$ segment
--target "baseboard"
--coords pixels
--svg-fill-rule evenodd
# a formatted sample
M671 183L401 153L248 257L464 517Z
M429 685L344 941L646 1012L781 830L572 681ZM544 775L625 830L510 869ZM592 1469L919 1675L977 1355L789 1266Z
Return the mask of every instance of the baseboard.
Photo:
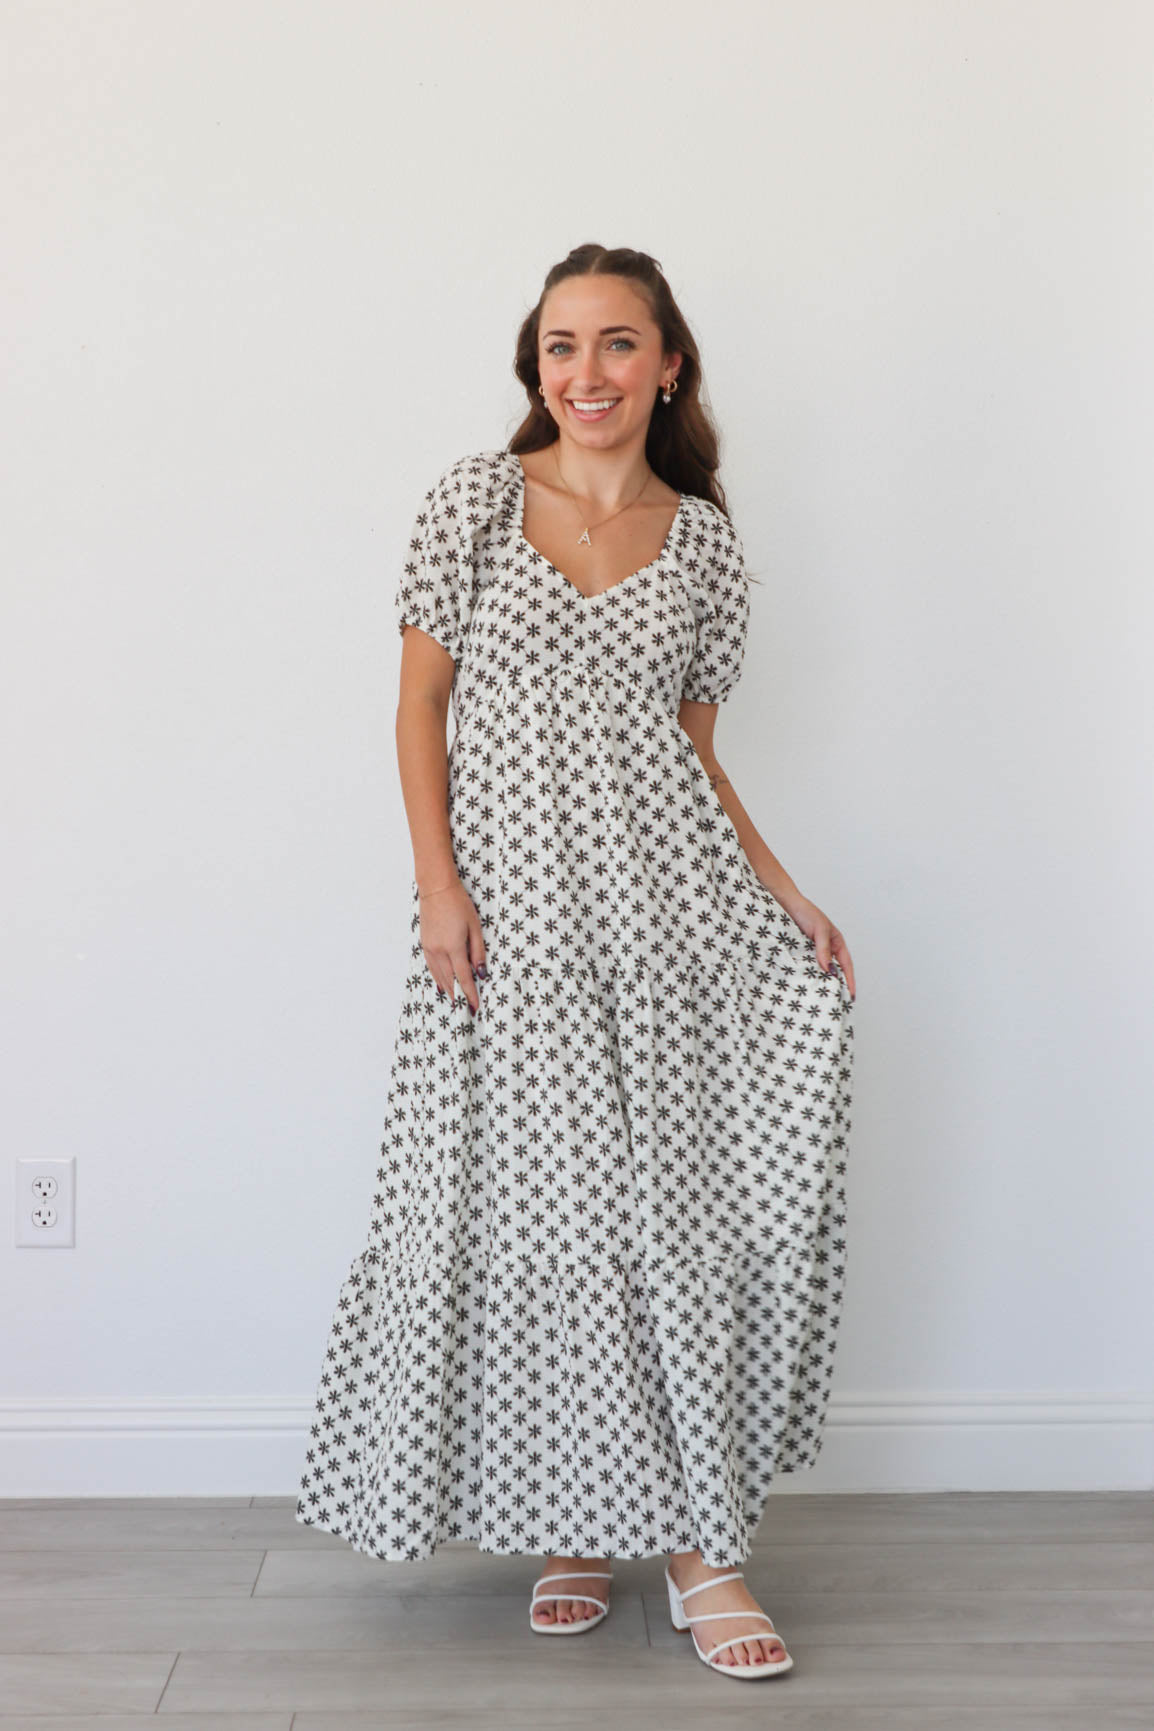
M780 1475L774 1494L825 1492L1148 1490L1154 1488L1154 1394L1052 1393L1037 1394L844 1394L831 1399L820 1458L802 1473ZM268 1398L84 1398L0 1400L0 1498L190 1496L295 1496L313 1415L308 1402Z

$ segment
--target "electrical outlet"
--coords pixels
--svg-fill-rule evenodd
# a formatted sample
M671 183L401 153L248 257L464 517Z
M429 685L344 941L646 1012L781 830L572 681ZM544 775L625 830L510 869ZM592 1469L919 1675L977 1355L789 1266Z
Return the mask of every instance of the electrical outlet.
M15 1243L17 1247L75 1247L75 1156L62 1158L22 1157L17 1160L15 1195L16 1202Z

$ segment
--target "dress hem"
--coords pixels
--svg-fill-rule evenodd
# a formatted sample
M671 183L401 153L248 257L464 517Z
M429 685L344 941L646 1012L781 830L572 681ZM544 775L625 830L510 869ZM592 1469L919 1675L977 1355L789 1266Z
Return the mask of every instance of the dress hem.
M476 1531L450 1531L441 1527L429 1547L373 1549L336 1524L302 1514L299 1502L293 1517L302 1526L313 1527L343 1541L359 1554L383 1562L428 1562L438 1552L450 1547L474 1549L483 1556L532 1556L544 1558L556 1555L603 1558L616 1561L642 1561L698 1549L701 1541L692 1537L674 1537L669 1543L642 1548L602 1550L593 1545L587 1548L577 1545L561 1553L552 1547L529 1547L522 1549L484 1542L484 1536ZM821 1450L820 1444L807 1459L797 1459L776 1468L776 1477L808 1470L815 1465ZM748 1560L752 1553L752 1546L736 1557L713 1560L702 1551L703 1559L710 1567L736 1566ZM751 1539L768 1511L768 1500L758 1511L745 1511L747 1531Z

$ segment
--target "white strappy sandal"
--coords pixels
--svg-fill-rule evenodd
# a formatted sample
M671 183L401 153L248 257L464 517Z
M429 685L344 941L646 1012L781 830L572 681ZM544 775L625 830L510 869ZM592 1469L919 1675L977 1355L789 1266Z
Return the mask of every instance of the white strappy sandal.
M609 1603L590 1594L572 1591L539 1591L542 1587L559 1579L570 1578L601 1578L612 1579L612 1571L584 1571L561 1572L540 1577L534 1586L529 1612L531 1626L535 1633L549 1635L565 1635L582 1633L596 1626L607 1614ZM578 1619L569 1623L546 1623L534 1618L533 1611L536 1604L549 1600L578 1599L591 1602L600 1607L599 1612L587 1618Z
M726 1675L742 1679L751 1679L784 1672L792 1667L793 1659L788 1653L780 1660L728 1665L717 1663L713 1656L726 1648L741 1644L745 1641L764 1638L770 1632L780 1641L771 1619L764 1612L720 1612L688 1617L683 1608L684 1600L724 1581L742 1578L743 1571L737 1570L691 1587L683 1593L679 1591L666 1565L665 1576L669 1592L670 1612L674 1628L682 1632L690 1630L695 1650L702 1662ZM731 1619L754 1616L763 1619L768 1625L768 1630L760 1630L749 1635L722 1642L704 1654L699 1646L692 1625L699 1621Z

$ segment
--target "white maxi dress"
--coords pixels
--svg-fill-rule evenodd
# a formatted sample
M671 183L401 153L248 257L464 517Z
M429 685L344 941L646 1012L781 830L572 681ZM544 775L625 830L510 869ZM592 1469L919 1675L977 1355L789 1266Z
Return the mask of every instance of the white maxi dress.
M491 449L456 460L426 493L395 594L397 628L413 622L455 658L448 796L454 862L482 921L488 972L478 1014L440 994L421 953L417 883L411 884L409 961L400 1005L367 1238L340 1291L320 1373L295 1517L383 1560L421 1560L450 1539L490 1552L637 1558L698 1548L713 1567L743 1561L775 1476L811 1466L822 1445L846 1273L846 1178L853 1058L852 1000L839 963L823 973L812 944L756 875L678 717L679 701L722 702L741 674L751 604L740 536L712 502L685 493L660 556L601 594L587 598L523 537L524 472L517 455Z

